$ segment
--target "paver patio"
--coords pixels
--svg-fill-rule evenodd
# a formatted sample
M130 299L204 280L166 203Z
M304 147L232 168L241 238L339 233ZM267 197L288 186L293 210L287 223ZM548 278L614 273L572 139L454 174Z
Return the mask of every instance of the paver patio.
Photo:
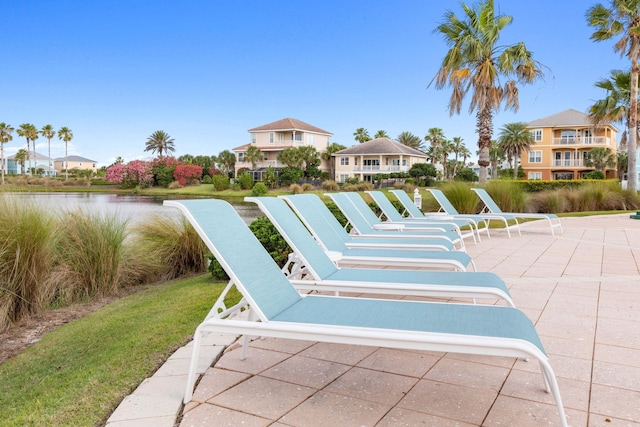
M544 392L538 364L521 360L331 344L275 339L257 339L252 341L247 359L240 361L238 344L231 345L213 367L208 368L197 387L192 401L184 409L180 426L414 426L546 426L558 424L558 415L552 397ZM563 219L564 234L551 236L546 226L533 222L524 224L522 236L507 237L505 232L493 231L491 238L466 248L480 270L495 272L508 284L516 304L535 324L558 379L569 423L573 426L640 426L640 221L630 219L628 214ZM137 417L134 408L132 416L122 413L106 424L111 427L151 424L153 420L141 409ZM211 337L212 349L219 349L220 340L226 337ZM185 371L174 373L183 388ZM498 301L480 301L493 304Z

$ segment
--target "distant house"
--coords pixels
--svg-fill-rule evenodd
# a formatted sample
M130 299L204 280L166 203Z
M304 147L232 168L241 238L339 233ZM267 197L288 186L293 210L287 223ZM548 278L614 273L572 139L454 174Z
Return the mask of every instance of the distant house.
M60 171L66 169L70 170L74 169L85 170L92 170L94 173L97 172L97 161L86 158L80 156L72 155L73 156L61 157L54 159L54 168Z
M617 128L609 123L602 124L596 129L589 119L588 115L573 109L569 109L562 112L527 123L527 129L533 134L534 140L529 152L523 151L521 155L521 164L526 176L530 180L540 179L545 180L574 179L581 179L587 173L596 169L587 165L585 160L592 149L598 147L609 148L614 156L617 152ZM617 177L617 167L610 167L603 171L607 179Z
M387 174L395 172L408 172L413 164L427 162L427 154L388 138L377 138L334 153L336 181L343 182L348 178L357 178L361 181L372 181L375 174Z
M35 168L36 171L41 170L43 176L54 176L58 173L53 166L53 161L49 157L36 152L35 159L33 156L33 152L31 152L31 166ZM6 174L21 174L23 170L23 166L15 161L15 155L6 156L4 168ZM24 167L24 173L29 175L29 160L26 160Z
M254 146L262 151L263 159L256 163L254 176L260 177L262 172L268 167L281 168L285 166L278 159L278 155L287 148L295 148L305 146L314 146L319 153L325 152L330 143L330 137L334 134L299 120L291 118L287 118L250 129L250 143L232 149L236 156L235 173L242 169L254 170L252 163L245 160L245 153L250 146ZM322 161L319 170L328 172L329 166L329 161Z

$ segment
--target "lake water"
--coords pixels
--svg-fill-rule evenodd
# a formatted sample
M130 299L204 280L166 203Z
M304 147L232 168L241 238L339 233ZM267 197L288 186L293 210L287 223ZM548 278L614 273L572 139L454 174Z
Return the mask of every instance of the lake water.
M181 213L175 208L163 207L162 202L168 199L188 199L188 197L120 195L97 193L34 193L8 193L13 198L32 202L45 207L48 210L59 212L78 210L110 214L115 214L131 223L142 223L149 219L153 214L165 215L178 217ZM247 225L262 214L254 203L231 203Z

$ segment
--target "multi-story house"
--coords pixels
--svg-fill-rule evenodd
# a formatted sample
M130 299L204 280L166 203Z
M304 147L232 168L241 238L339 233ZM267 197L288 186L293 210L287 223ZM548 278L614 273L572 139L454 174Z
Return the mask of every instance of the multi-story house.
M54 168L59 171L63 171L65 169L71 170L73 169L86 170L90 170L96 173L97 171L97 161L75 155L70 155L72 156L62 157L54 159Z
M387 138L377 138L334 153L336 181L343 182L348 178L357 178L361 181L372 181L374 174L387 174L395 172L408 172L412 165L416 163L427 163L427 154Z
M260 176L260 172L268 167L279 168L286 167L278 159L279 154L287 148L296 148L304 146L313 146L320 154L325 152L330 143L330 137L334 134L296 119L286 118L265 125L249 129L251 141L247 144L232 149L236 156L235 172L244 169L254 170L252 163L245 160L245 154L250 146L254 146L262 152L263 157L261 161L256 162L254 176ZM329 171L329 162L323 159L319 169L323 171Z
M608 148L614 156L617 152L617 128L609 123L603 124L596 129L587 115L576 110L569 109L562 112L527 123L527 129L532 132L534 140L529 152L523 151L521 155L521 164L527 179L532 180L538 179L547 180L572 179L581 179L587 173L595 170L594 166L587 166L586 158L591 150L597 147ZM617 177L617 171L615 166L603 169L606 179Z

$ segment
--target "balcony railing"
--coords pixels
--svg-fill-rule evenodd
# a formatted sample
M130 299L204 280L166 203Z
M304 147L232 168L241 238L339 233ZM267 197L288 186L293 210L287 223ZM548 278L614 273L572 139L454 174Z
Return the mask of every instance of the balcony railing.
M562 137L558 138L553 138L553 145L595 145L610 146L610 138L606 137Z
M563 159L561 160L554 160L553 166L558 167L583 167L584 163L582 159Z
M356 165L352 168L354 172L407 172L410 168L409 166L393 165Z

